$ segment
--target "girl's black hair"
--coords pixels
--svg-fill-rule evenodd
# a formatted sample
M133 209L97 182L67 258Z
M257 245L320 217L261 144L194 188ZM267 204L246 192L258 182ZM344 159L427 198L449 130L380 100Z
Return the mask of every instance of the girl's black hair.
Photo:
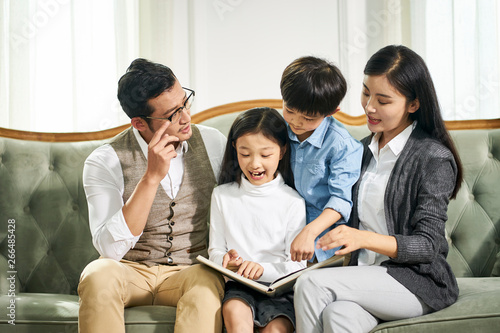
M278 169L287 185L294 188L294 182L290 162L290 148L286 124L283 118L277 110L267 107L261 107L248 110L240 114L234 121L229 132L225 151L218 181L219 185L236 181L240 185L242 172L239 166L235 145L237 139L244 135L261 133L267 138L275 142L280 146L281 150L286 149L278 165Z
M420 106L418 110L410 115L411 120L417 120L419 127L446 146L453 154L458 170L455 188L452 194L451 198L455 198L460 188L463 177L463 172L460 157L442 118L441 111L437 96L430 73L423 59L416 53L407 47L400 45L388 45L377 52L368 60L363 73L371 76L382 75L386 76L390 84L406 97L407 104L417 99Z

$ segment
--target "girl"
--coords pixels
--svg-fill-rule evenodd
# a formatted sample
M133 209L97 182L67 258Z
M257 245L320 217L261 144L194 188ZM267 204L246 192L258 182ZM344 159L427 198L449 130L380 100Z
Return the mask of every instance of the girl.
M306 267L306 261L294 262L290 256L290 243L305 225L305 202L293 188L293 179L289 159L289 145L286 125L282 117L276 110L268 108L257 108L246 111L237 117L230 130L219 179L219 186L214 189L211 203L209 259L248 278L264 283L269 283L284 275ZM270 298L229 280L226 285L226 292L223 302L223 317L228 332L253 332L255 326L262 332L293 332L295 319L292 292L276 298Z
M368 128L374 133L363 140L364 152L360 179L353 189L353 210L349 227L343 224L319 239L317 246L324 250L344 246L336 255L351 253L350 267L330 268L318 270L302 275L295 286L295 305L297 317L297 332L368 332L376 326L379 320L395 320L418 316L447 307L457 300L458 290L456 280L446 260L448 245L445 236L448 200L455 197L462 181L461 164L455 148L442 119L437 98L429 72L422 58L405 46L387 46L372 56L365 67L361 102L367 116Z

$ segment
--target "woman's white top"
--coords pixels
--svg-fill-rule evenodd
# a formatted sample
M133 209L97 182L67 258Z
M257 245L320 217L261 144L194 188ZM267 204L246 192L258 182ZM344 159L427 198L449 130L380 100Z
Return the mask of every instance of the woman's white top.
M415 121L395 137L381 149L379 151L379 145L380 133L376 133L372 138L369 148L372 152L373 156L363 176L360 184L358 206L358 213L360 222L359 229L371 231L383 235L388 235L387 222L386 224L384 204L386 188L390 175L399 156L417 123ZM359 253L358 265L378 265L382 262L389 259L387 256L365 249L361 249Z

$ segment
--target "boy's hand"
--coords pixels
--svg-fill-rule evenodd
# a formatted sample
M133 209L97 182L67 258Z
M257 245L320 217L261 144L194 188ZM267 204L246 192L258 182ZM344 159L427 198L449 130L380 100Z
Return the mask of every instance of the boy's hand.
M264 272L264 268L259 264L254 262L248 261L244 261L241 265L238 271L236 272L237 274L252 280L256 280L260 278Z
M293 261L297 261L308 260L312 259L314 254L314 246L315 236L311 233L305 228L295 237L292 243L290 248L291 258Z
M239 255L236 250L232 249L226 253L223 258L222 266L234 272L238 271L238 270L243 262L243 260Z

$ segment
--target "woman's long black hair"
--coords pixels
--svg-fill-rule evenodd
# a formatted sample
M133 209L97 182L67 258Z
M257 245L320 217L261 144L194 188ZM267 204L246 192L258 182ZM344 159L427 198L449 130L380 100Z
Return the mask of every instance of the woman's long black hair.
M229 132L225 151L218 181L219 185L236 181L240 185L242 172L239 166L236 150L234 146L238 138L244 135L261 133L267 138L278 144L284 153L278 165L278 170L281 174L286 184L294 189L294 182L290 162L290 148L286 124L283 118L276 109L265 107L249 109L240 114L234 121Z
M382 75L386 76L390 84L406 97L407 104L418 99L420 106L418 110L410 115L410 120L417 120L419 127L446 146L452 153L457 165L457 176L455 188L452 194L451 198L455 198L460 188L463 177L462 165L456 148L446 127L442 118L441 111L436 93L430 73L424 61L420 56L410 49L401 45L389 45L376 52L368 61L365 67L363 74L373 76Z

